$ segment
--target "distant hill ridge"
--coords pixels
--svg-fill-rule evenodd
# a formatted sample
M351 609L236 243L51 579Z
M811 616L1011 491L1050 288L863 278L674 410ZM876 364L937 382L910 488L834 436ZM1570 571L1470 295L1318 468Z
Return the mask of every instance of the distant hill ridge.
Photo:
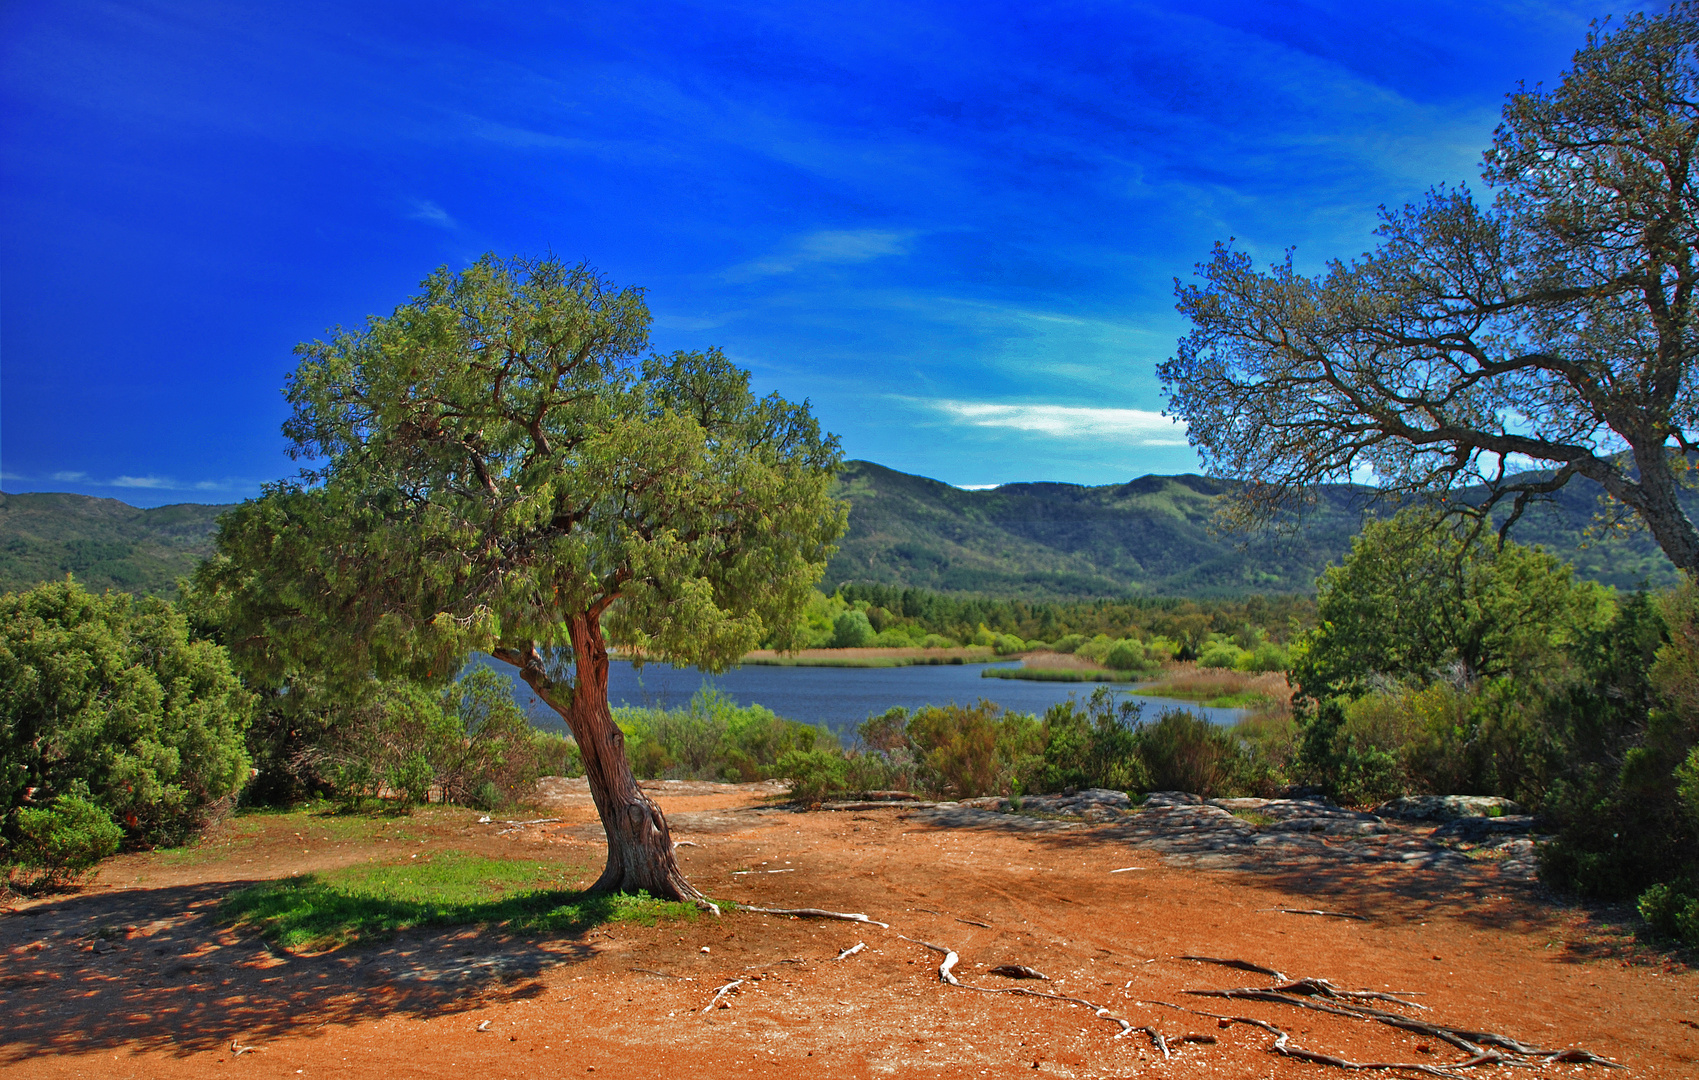
M1230 483L1196 475L1150 475L1119 485L1088 486L1053 482L1013 483L986 490L967 490L865 461L847 462L835 488L851 505L849 528L827 570L822 588L856 582L1005 596L1118 596L1135 594L1196 597L1310 591L1318 572L1343 554L1367 517L1380 512L1369 489L1346 485L1318 488L1314 508L1298 526L1253 536L1223 536L1214 531L1215 513ZM71 573L92 590L112 588L174 596L177 582L209 554L217 518L231 506L184 503L143 510L113 499L48 493L0 495L0 591L15 591ZM1532 508L1512 535L1522 543L1538 544L1575 563L1581 575L1623 588L1674 583L1675 570L1643 532L1584 547L1583 534L1597 509L1598 488L1576 481L1558 493L1557 502Z

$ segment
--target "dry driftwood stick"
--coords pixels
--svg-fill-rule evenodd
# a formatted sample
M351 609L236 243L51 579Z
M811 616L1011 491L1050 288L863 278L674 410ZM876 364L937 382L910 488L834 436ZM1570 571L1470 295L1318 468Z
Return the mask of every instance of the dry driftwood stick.
M705 1014L714 1008L722 998L743 984L747 980L739 978L729 982L718 988L715 994L708 1004L701 1012Z
M1274 969L1243 960L1218 958L1196 955L1182 955L1179 959L1195 962L1210 964L1248 972L1267 975L1282 982L1291 981L1287 975Z
M673 846L675 850L681 847L702 847L699 843L688 840L674 841Z
M865 942L858 942L857 944L844 950L837 955L835 959L841 961L862 952L866 947Z
M956 917L954 921L983 928L993 928L991 924L986 923L975 920Z
M796 908L792 909L759 907L740 903L737 907L742 910L774 915L831 919L864 923L889 929L889 924L873 920L864 914L835 912L817 908Z
M233 1038L230 1044L230 1050L233 1057L249 1052L252 1052L263 1048L250 1045L246 1046L239 1045L238 1040Z

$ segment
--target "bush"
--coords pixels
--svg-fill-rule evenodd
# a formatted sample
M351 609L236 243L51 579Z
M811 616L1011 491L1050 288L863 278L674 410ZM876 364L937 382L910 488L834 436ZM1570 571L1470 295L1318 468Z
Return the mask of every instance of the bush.
M1057 640L1052 647L1057 653L1073 653L1088 640L1083 635L1075 633L1065 635Z
M1678 940L1691 948L1699 948L1699 899L1667 883L1661 883L1648 889L1638 898L1637 907L1640 915L1651 928L1658 933Z
M1209 798L1229 793L1242 771L1242 750L1231 732L1187 710L1176 709L1163 712L1155 723L1141 728L1138 733L1138 748L1149 774L1150 789L1183 791Z
M9 845L10 862L24 871L21 887L29 890L60 888L70 883L116 852L124 834L105 811L86 799L72 795L61 795L47 808L17 808L12 814L14 836Z
M875 632L866 614L852 610L839 615L834 621L831 648L854 648L865 647L871 644L875 638Z
M1129 640L1117 641L1105 654L1103 661L1106 667L1119 671L1129 671L1142 670L1150 666L1144 649L1138 642Z
M1197 657L1197 667L1207 669L1234 669L1248 656L1246 652L1230 642L1210 642Z
M336 796L349 806L387 795L410 805L434 800L489 809L514 803L540 775L566 774L577 761L577 748L560 736L535 730L514 700L512 682L487 667L474 667L445 689L437 690L402 681L380 684L367 702L349 711L313 753L315 770L329 779Z
M1098 688L1082 707L1073 697L1048 709L1043 721L1041 758L1026 769L1022 786L1034 793L1086 787L1097 787L1128 791L1148 789L1149 773L1140 754L1136 731L1142 715L1142 703L1127 701L1118 702L1107 688Z
M1281 646L1271 642L1261 642L1253 650L1244 656L1234 665L1237 670L1256 672L1274 672L1287 670L1290 661L1288 652Z
M1005 634L996 634L992 646L996 655L1008 655L1023 652L1027 649L1026 642L1019 635Z
M779 776L778 763L787 752L823 749L835 742L830 731L782 718L760 705L742 707L716 689L704 688L695 694L687 708L671 710L626 707L613 710L614 717L625 736L626 753L637 775L645 779L668 778L746 782Z
M192 637L186 619L167 602L114 593L96 597L68 579L0 598L0 807L7 831L17 828L11 809L69 794L85 798L124 825L130 843L151 844L180 842L230 805L250 773L244 738L255 700L238 682L222 646Z
M789 790L792 798L803 801L817 801L827 794L845 790L848 770L848 763L842 754L826 750L789 750L777 762L778 772L790 781Z

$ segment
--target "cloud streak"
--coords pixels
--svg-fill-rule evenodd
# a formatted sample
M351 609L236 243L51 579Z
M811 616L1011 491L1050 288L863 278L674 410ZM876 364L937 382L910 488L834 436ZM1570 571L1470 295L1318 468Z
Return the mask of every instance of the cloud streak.
M978 427L1009 429L1063 439L1113 439L1133 446L1164 447L1187 445L1184 425L1155 411L1134 409L1087 407L1032 403L998 403L937 399L922 403L960 423Z
M740 281L793 273L807 266L821 264L854 264L906 253L906 243L916 235L913 231L863 229L859 230L820 230L799 239L787 250L742 264L726 272L729 279Z

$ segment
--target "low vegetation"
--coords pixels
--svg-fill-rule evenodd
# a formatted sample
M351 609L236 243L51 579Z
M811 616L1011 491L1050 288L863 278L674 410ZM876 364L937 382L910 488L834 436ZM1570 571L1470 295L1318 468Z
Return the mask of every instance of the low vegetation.
M761 705L742 707L718 691L706 688L696 692L687 708L673 710L627 707L614 709L614 718L624 735L626 753L637 776L646 779L683 779L746 782L788 775L784 765L787 755L804 754L836 746L836 738L826 729L781 718Z
M568 887L585 869L557 864L486 858L449 851L418 859L364 865L323 874L295 876L242 889L225 900L220 911L231 925L251 928L290 950L319 951L428 926L487 925L522 934L575 932L606 922L638 922L651 926L659 919L695 919L695 905L657 901L642 895L608 894L592 896Z

